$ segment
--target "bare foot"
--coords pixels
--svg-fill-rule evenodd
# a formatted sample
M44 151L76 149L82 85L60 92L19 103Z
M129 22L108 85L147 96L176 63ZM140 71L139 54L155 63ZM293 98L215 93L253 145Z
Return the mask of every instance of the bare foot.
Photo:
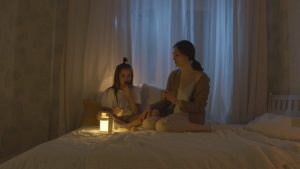
M138 121L139 120L134 120L134 121L124 124L120 124L121 129L122 128L126 128L129 129L138 127L138 126L142 125L142 122Z

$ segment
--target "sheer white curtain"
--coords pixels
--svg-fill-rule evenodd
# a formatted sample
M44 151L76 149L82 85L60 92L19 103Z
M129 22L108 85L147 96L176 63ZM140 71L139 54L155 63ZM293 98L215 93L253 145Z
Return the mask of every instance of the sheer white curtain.
M208 108L208 120L223 122L244 123L252 119L257 115L265 112L267 104L267 62L266 11L266 0L217 0L215 1L205 1L204 5L207 11L204 18L205 45L204 50L204 67L211 78L211 87L210 98Z
M234 0L234 30L235 34L234 34L233 77L233 85L232 108L228 119L232 122L246 122L252 119L256 116L263 113L267 110L267 67L267 16L267 0L245 0L247 1Z
M139 85L146 83L161 88L165 88L169 73L175 68L172 58L172 46L179 40L187 39L194 41L195 37L194 30L194 1L192 0L131 0L131 28L132 60L135 76L134 82Z
M131 41L132 45L132 64L134 71L135 75L134 80L135 84L140 85L144 83L150 84L158 87L162 87L166 82L166 78L170 72L171 66L171 59L170 55L171 47L170 37L171 23L170 16L171 18L171 8L172 0L163 0L165 1L157 0L150 1L148 0L132 0L131 3L131 33L132 37Z
M205 32L203 38L203 50L204 60L203 65L204 69L208 74L211 80L210 87L210 95L207 110L207 119L212 121L225 122L227 118L230 113L232 104L233 80L233 51L234 35L233 37L234 30L233 24L234 16L233 18L234 11L233 0L215 0L217 1L204 0L203 5L205 10L203 22L203 31Z
M116 0L109 0L103 1L95 0L91 0L90 6L89 22L85 46L84 65L84 84L83 97L88 98L95 98L97 92L102 91L111 86L113 82L114 71L117 65L122 63L122 57L127 57L131 60L130 26L130 19L129 10L130 10L128 1Z
M127 28L130 22L128 14L129 9L128 5L128 1L116 0L107 0L103 1L95 0L88 0L84 1L78 0L69 1L68 28L68 35L65 56L61 61L60 98L60 109L57 117L51 120L55 129L51 129L57 132L51 135L59 135L79 127L81 117L83 110L83 99L90 98L96 99L98 93L112 85L114 72L116 65L122 63L122 58L131 56L130 44L128 40L130 40L130 32Z
M50 117L50 138L56 137L72 130L78 127L80 122L82 110L83 78L84 67L83 64L84 58L86 37L88 25L89 11L90 6L89 1L73 0L69 1L68 8L68 21L67 38L64 50L64 57L62 57L60 61L59 90L59 99L58 103L54 102L52 107L58 107L58 110L53 110Z

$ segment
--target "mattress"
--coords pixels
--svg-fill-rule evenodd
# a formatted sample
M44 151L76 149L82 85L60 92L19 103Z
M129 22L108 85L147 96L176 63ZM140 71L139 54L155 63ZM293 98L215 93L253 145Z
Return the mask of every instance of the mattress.
M0 165L0 169L104 169L208 169L279 169L295 169L299 167L300 161L300 143L296 141L285 140L270 138L258 133L245 130L242 126L216 125L213 132L209 133L170 133L151 131L119 132L112 134L108 136L100 134L96 126L81 128L77 130L53 140L40 145Z

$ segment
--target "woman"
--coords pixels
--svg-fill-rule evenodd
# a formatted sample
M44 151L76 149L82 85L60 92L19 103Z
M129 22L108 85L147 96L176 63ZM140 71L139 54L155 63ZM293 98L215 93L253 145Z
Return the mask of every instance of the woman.
M104 92L102 96L101 104L103 109L107 109L111 110L115 118L115 121L119 123L126 123L130 122L138 117L139 107L141 101L140 92L139 88L133 86L133 71L131 65L126 63L128 58L123 58L123 63L118 65L115 71L114 76L114 81L113 85Z
M154 129L160 131L180 132L187 131L199 131L203 132L210 131L210 127L205 125L205 109L207 102L210 87L209 86L209 77L204 73L200 63L195 60L195 49L193 44L185 39L176 43L173 48L173 59L178 69L174 71L169 75L167 89L162 93L164 100L161 101L152 105L143 112L136 121L131 124L142 125L144 129Z

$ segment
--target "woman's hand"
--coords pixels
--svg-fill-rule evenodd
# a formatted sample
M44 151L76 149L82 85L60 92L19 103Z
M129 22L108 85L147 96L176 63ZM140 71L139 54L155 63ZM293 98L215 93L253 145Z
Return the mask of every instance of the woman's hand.
M140 122L142 122L146 119L153 116L160 116L160 114L159 110L155 109L153 109L147 108L138 118L137 120Z
M174 97L176 96L172 93L174 92L168 91L164 91L164 98L174 104L176 104L179 100L178 101L177 97Z

